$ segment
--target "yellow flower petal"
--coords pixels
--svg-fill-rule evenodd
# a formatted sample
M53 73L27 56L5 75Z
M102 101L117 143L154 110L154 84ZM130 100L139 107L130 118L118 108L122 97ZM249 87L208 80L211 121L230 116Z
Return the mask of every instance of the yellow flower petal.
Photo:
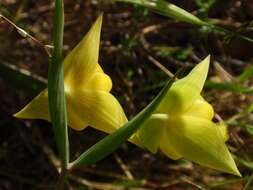
M91 75L93 75L97 68L98 58L99 52L100 36L102 21L102 15L98 17L98 18L89 31L79 44L75 47L65 59L64 62L65 70L64 83L70 88L79 87L83 87L86 83L87 79L89 79Z
M38 95L27 105L20 111L17 113L13 115L18 118L31 119L39 119L50 120L49 110L48 109L48 94L47 89L45 89Z
M203 61L193 68L191 72L185 77L175 82L164 99L161 103L159 109L158 107L159 112L164 112L173 114L177 114L181 112L181 113L188 109L199 96L201 91L203 87L207 76L209 65L210 60L210 56L207 56Z
M49 121L50 121L50 119L48 107L48 93L46 88L44 91L43 91L28 104L20 111L17 113L13 115L18 118L29 119L43 119ZM69 125L73 127L74 129L79 130L83 129L88 126L87 125L86 123L73 112L71 108L67 107L68 119L68 121Z
M79 131L84 129L89 126L89 124L85 122L82 118L79 117L79 115L77 115L73 109L67 104L67 108L68 120L68 126L69 126L73 129Z
M168 125L167 122L164 127L164 129L161 140L160 141L160 148L163 153L170 158L174 160L177 160L183 157L176 148L176 146L175 148L171 142L171 140L167 133L167 129Z
M210 120L212 119L214 115L214 111L212 106L201 97L197 99L196 99L190 107L186 110L187 111L183 114L195 117L199 117L205 119Z
M182 157L174 148L170 143L165 130L166 130L167 121L169 117L167 114L157 113L156 114L152 114L152 115L140 128L130 140L130 142L132 142L138 146L142 148L147 148L150 152L155 153L157 152L159 148L160 148L162 152L172 159L176 160Z
M140 144L136 144L147 149L151 152L154 153L156 153L160 145L160 142L164 128L165 122L168 118L167 114L152 114L152 116L145 122L144 123L137 132L136 135L136 136L138 139Z
M183 157L182 155L178 153L178 152L170 143L170 142L167 137L166 134L163 134L163 136L161 140L161 144L160 146L161 150L165 155L174 160L177 160Z
M67 94L67 103L69 108L71 108L76 115L83 120L83 122L88 124L92 127L107 133L111 133L113 132L127 122L127 119L122 108L117 100L110 93L102 91L94 91L77 89L74 91L70 93L72 94ZM70 126L75 129L78 127Z
M223 138L225 142L229 139L229 137L227 129L227 125L225 123L221 122L216 125L218 125L218 129L219 129Z
M92 75L90 79L88 80L86 86L85 84L85 89L92 90L99 90L103 91L108 92L110 91L112 87L112 83L111 78L107 75L101 72L96 72L96 73Z
M82 130L89 125L93 127L108 133L111 133L122 125L127 122L126 117L120 105L117 101L111 94L101 91L85 91L85 93L78 91L71 98L68 94L66 98L67 103L68 125L72 128L76 130ZM50 121L50 118L48 108L48 95L47 89L43 91L36 97L18 113L13 115L18 118L29 119L42 119ZM86 114L86 117L82 116ZM73 104L72 99L74 102ZM85 102L90 101L92 102ZM85 106L82 105L85 104Z
M170 143L184 158L205 166L206 166L229 173L240 176L240 172L238 170L232 157L225 144L223 135L221 133L220 129L217 128L220 127L208 120L189 116L181 116L179 117L173 117L168 120L167 135Z

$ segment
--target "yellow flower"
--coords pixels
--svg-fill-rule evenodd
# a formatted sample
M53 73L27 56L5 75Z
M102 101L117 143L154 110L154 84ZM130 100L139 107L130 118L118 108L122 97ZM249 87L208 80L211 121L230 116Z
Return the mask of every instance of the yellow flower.
M127 122L127 119L119 103L113 95L109 93L112 87L112 83L110 77L104 73L98 63L100 35L102 22L102 16L100 16L93 25L89 31L79 44L71 51L64 61L64 65L65 69L64 78L65 91L68 119L68 123L70 127L76 130L81 130L88 126L91 126L99 130L109 133L113 132ZM50 118L48 106L48 91L46 88L26 106L19 112L14 115L14 117L32 119L44 119L50 121Z
M170 158L176 160L182 158L184 158L202 165L240 176L240 174L230 153L225 143L228 138L225 124L217 124L211 121L214 115L214 112L212 106L204 100L200 94L206 79L209 66L210 58L209 56L200 63L185 77L175 82L170 89L156 111L152 115L141 127L139 131L132 137L132 141L138 145L145 148L154 153L159 149Z

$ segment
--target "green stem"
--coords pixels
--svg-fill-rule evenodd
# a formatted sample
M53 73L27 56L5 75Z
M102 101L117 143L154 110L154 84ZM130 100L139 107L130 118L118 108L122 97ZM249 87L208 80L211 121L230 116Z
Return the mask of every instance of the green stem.
M54 49L50 66L49 64L48 84L49 109L55 137L60 158L61 162L61 172L60 179L63 179L61 183L62 185L57 189L63 188L64 185L66 169L69 162L69 145L68 138L67 117L64 88L64 67L62 59L63 38L64 26L64 4L63 0L55 0L55 9L54 24L53 39Z
M246 36L240 34L236 32L232 31L229 30L213 24L211 23L206 23L205 26L210 27L210 28L223 33L227 35L234 36L249 42L253 43L253 39Z

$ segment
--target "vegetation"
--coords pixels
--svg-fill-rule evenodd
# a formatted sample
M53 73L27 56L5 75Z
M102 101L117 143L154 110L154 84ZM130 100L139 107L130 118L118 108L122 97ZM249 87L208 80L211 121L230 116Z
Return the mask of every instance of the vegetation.
M252 117L253 105L253 90L252 86L253 72L251 49L253 42L251 36L252 6L250 2L242 1L193 0L179 1L152 0L84 1L30 1L2 0L0 4L0 71L1 109L0 164L0 189L153 189L213 189L246 190L252 188L252 149L253 121ZM15 118L11 115L19 111L15 116L21 118L52 120L52 124L43 120L23 120ZM208 54L212 55L209 74L205 83L208 70L209 58L204 59ZM168 134L168 139L163 138L164 133ZM164 121L168 130L164 131Z

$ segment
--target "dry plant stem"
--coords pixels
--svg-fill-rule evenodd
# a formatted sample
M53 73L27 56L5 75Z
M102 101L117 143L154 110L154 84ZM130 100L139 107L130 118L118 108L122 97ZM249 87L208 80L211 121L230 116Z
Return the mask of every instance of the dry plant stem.
M175 75L164 66L162 64L152 57L153 56L148 55L147 57L149 60L150 61L159 68L163 71L171 78L175 77L173 76Z
M22 37L27 38L27 37L34 41L36 43L40 46L45 50L49 57L51 57L51 53L50 50L54 48L50 45L45 45L40 41L38 39L31 35L23 29L19 27L13 22L11 20L4 16L0 13L0 18L2 18L4 20L16 29L17 31Z
M118 156L119 155L115 153L114 155L116 160L120 166L121 168L124 172L126 176L129 180L133 180L134 178L128 167L125 163L123 163L122 159Z
M225 70L218 61L214 61L214 66L216 70L218 77L224 82L229 82L227 83L232 82L234 81L234 77L227 71Z
M192 181L187 178L183 178L182 180L187 183L197 188L198 189L203 190L207 190L207 189L199 185Z
M38 142L43 151L49 160L52 164L57 170L60 174L60 161L55 154L51 147L47 145L43 138L40 135L40 131L36 131L36 134L39 140ZM114 178L118 180L129 180L129 178L124 176L121 176L115 173L115 174L113 173L111 174L107 172L96 170L98 169L94 170L91 168L85 168L85 170L83 170L83 172L87 173L91 173L99 176L106 177ZM69 174L69 171L67 171L67 177L76 182L82 184L80 185L85 185L93 188L94 187L103 187L103 184L98 182L92 182L87 180L73 175L74 174ZM60 179L60 177L58 182L59 184ZM144 183L143 185L146 183L144 182L142 183ZM82 172L82 170L80 171ZM109 183L108 184L109 186Z
M27 76L46 85L47 83L47 79L46 79L43 77L39 75L33 73L28 70L23 68L19 68L19 67L13 64L4 62L2 62L0 63L9 69L9 70L14 71L21 74L25 76Z
M82 185L92 188L100 190L124 190L127 188L123 186L124 185L109 183L95 182L84 179L74 175L70 175L69 178L74 181ZM147 188L139 187L133 187L129 189L133 190L148 190ZM142 184L145 185L145 182Z
M80 170L78 171L83 172L89 174L95 175L99 177L100 177L112 178L116 180L121 180L125 181L130 180L124 175L123 175L116 173L112 171L106 171L97 169L99 168L86 167L82 167L78 169Z

